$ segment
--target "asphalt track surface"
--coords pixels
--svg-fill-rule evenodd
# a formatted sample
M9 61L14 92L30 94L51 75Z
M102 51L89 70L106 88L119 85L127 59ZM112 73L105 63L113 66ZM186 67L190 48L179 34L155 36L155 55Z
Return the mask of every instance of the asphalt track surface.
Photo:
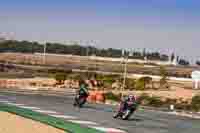
M130 120L126 121L121 120L112 118L113 113L112 111L116 108L110 105L94 104L86 104L84 108L80 109L72 107L73 99L73 94L64 95L56 96L51 96L36 94L28 94L8 93L4 93L0 92L0 100L7 100L11 101L15 103L28 105L34 107L38 107L47 110L58 112L61 114L78 118L81 120L88 121L100 124L103 127L107 127L120 129L129 133L200 133L200 120L183 117L169 114L163 112L146 110L139 110L134 114Z

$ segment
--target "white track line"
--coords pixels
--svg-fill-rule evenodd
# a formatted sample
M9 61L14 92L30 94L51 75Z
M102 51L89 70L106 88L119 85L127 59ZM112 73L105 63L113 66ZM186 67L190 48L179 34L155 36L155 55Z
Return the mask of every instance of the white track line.
M0 100L1 103L11 103L11 101L4 100Z
M15 103L12 105L19 106L24 106L24 104L19 104Z
M87 121L75 120L67 120L73 123L81 124L86 125L99 125L99 124L91 121Z
M19 107L27 109L38 110L41 108L30 106L19 106Z
M24 106L24 104L20 104L14 103L9 102L9 103L6 104L17 106Z
M98 127L90 127L107 133L128 133L124 131L119 129L112 128Z
M49 115L51 116L59 118L68 119L77 119L77 117L65 115Z
M33 111L35 111L40 113L53 114L57 114L57 112L48 110L39 110L41 109L37 110L37 109Z

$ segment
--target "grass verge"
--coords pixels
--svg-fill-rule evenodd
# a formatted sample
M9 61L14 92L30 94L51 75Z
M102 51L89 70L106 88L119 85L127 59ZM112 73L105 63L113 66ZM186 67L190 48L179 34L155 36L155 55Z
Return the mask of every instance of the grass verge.
M15 114L23 117L37 121L54 127L65 131L68 133L105 133L91 128L89 128L81 127L81 125L70 122L67 122L62 119L53 117L51 116L45 115L31 110L22 108L16 106L4 104L0 103L0 111L3 111Z

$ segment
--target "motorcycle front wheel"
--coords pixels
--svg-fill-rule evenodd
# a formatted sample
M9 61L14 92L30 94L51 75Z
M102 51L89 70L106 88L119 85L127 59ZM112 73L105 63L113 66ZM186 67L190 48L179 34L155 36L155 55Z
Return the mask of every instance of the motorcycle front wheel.
M126 120L130 117L131 113L131 111L130 110L126 110L126 111L122 116L122 120Z

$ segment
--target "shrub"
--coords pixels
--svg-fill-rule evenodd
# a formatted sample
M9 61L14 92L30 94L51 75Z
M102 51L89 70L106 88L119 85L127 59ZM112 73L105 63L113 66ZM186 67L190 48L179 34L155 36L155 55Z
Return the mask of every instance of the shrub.
M148 86L151 82L152 84L152 78L150 77L142 77L140 78L136 81L136 82L135 86L136 90L143 90L147 89L147 84Z
M164 105L164 102L160 99L162 98L154 96L152 97L151 97L147 100L149 100L149 105L150 105L154 107L160 107Z
M107 84L112 85L112 83L114 83L118 78L119 80L119 75L103 75L101 80Z
M165 103L165 104L169 106L169 105L174 104L174 106L177 102L177 99L174 99L168 98L164 101Z
M137 100L138 103L143 105L147 105L148 104L148 100L150 97L148 94L144 93L138 97Z
M196 111L200 111L200 95L197 95L193 97L192 100L191 104L191 108Z
M104 75L102 74L96 74L96 80L103 81L104 77Z
M167 71L164 66L161 66L160 69L160 77L161 75L160 83L160 87L167 87L168 89L168 87L164 85L167 85L168 76L167 78L168 74Z
M49 69L47 70L49 74L63 73L69 73L67 74L72 73L72 70L69 70L57 69Z
M189 110L200 111L200 95L195 96L192 98L192 102L190 103L187 101L182 101L177 103L177 100L176 99L172 99L168 98L164 101L162 101L160 97L154 96L152 96L152 97L145 93L144 93L138 97L137 100L139 104L148 106L159 107L169 107L169 105L174 104L176 109L185 110Z
M136 81L134 80L136 79L127 78L126 83L126 89L127 89L131 90L135 88Z
M144 90L145 89L144 85L144 81L140 79L138 79L136 80L135 89L138 90Z
M160 107L164 105L166 103L162 101L160 97L154 96L149 96L149 95L145 93L143 94L137 98L138 103L144 105L156 107Z
M87 79L86 76L87 78L86 73L78 73L74 72L76 73L71 73L67 75L67 78L70 79L77 80L78 81L82 79Z
M115 94L111 92L108 92L106 93L105 94L106 101L107 100L120 101L121 97L120 95Z
M178 103L175 105L176 109L183 110L192 110L192 108L191 104L187 103L189 102L184 101L180 103Z
M54 76L54 77L58 84L64 84L65 79L66 81L67 76L67 75L68 74L64 73L57 72Z

